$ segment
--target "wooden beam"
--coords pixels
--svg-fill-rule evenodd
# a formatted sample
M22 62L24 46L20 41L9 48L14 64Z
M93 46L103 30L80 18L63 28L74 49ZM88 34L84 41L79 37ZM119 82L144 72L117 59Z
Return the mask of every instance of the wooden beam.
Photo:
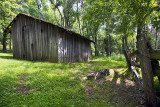
M131 61L130 61L132 66L136 66L136 67L140 68L140 64L135 63L137 62Z
M150 57L153 61L153 59L160 60L160 49L156 50L150 50ZM128 55L130 59L132 56L138 55L138 51L137 50L133 52Z
M150 58L153 59L160 60L160 50L150 50Z
M129 58L134 57L132 56L138 55L138 50L137 50L133 52L128 55Z
M155 71L154 76L160 76L160 66L156 68Z

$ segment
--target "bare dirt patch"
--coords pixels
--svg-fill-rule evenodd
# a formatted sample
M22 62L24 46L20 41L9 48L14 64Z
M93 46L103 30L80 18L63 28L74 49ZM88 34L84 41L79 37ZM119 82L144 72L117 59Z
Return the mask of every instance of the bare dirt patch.
M30 90L30 89L26 84L25 77L27 76L25 74L21 74L20 76L19 74L19 81L18 79L19 85L18 83L16 92L20 92L22 94L27 94Z

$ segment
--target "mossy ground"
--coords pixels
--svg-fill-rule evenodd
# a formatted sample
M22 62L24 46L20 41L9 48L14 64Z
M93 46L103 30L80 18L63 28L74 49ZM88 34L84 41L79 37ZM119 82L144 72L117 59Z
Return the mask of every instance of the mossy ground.
M129 106L133 107L141 103L143 95L136 85L132 80L132 76L127 71L125 60L123 56L101 57L92 57L90 62L82 63L61 63L39 62L35 62L24 60L18 60L12 58L12 53L0 53L0 106L9 106L13 107L18 106L33 106L33 107L53 106L57 107L58 106L75 107L84 106L93 107L120 106L124 107L125 106ZM112 69L110 75L102 79L96 80L87 80L83 78L87 76L88 72L92 71L105 69L106 68Z

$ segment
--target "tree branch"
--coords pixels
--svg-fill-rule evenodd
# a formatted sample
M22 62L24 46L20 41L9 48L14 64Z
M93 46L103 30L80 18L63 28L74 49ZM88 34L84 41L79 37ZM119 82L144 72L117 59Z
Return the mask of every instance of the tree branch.
M144 15L142 19L144 20L155 10L159 9L159 7L157 6L152 8L151 9L148 13Z

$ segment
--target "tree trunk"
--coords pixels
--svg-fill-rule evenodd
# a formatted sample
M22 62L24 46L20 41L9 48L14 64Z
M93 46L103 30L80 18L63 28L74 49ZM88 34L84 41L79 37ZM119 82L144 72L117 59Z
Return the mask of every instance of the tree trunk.
M79 14L78 5L78 1L77 4L77 20L79 24L80 35L81 33L81 28L79 16L78 12Z
M110 47L109 44L110 46L109 37L107 37L107 38L107 56L110 56Z
M94 44L95 48L95 56L96 56L100 55L98 53L97 41L97 37L95 35L95 46Z
M111 56L112 53L111 48L111 35L109 33L109 37L108 41L109 45L108 43L109 47L109 55Z
M128 70L131 71L131 63L129 57L128 59L128 55L126 51L127 43L127 39L126 34L123 38L122 36L122 50L126 60L127 64Z
M148 104L148 106L153 106L155 107L157 104L156 91L155 93L153 78L153 74L151 64L150 58L149 51L147 44L147 42L145 36L146 35L142 35L142 30L141 32L142 24L143 23L139 23L138 25L137 32L137 47L139 55L141 67L143 82L144 91L146 100Z
M157 30L156 28L156 33L155 44L155 49L157 49L157 41L158 35L157 34Z
M125 57L127 64L128 70L131 71L131 66L130 59L128 57L126 50L123 50L123 53Z
M6 41L7 35L4 31L3 38L3 52L6 52Z
M11 39L12 41L11 37L11 33L10 36L10 40L9 47L11 51Z

